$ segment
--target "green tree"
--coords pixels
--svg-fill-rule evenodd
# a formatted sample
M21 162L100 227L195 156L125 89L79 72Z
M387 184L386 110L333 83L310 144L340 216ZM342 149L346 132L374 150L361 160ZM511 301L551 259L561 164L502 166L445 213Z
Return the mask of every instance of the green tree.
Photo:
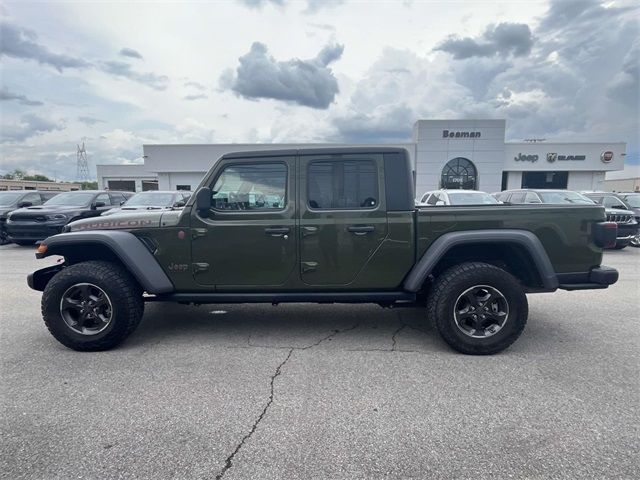
M81 182L81 189L84 190L96 190L98 189L98 185L97 181L84 181L86 182Z

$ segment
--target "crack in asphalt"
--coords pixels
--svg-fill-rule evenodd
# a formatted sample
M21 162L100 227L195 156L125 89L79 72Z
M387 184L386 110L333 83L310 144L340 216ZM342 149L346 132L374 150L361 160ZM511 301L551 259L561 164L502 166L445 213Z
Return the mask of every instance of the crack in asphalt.
M215 476L216 480L221 480L229 469L232 468L234 458L244 445L254 433L267 413L274 400L274 384L277 377L281 375L282 369L291 357L294 351L299 350L307 350L317 346L326 341L330 340L338 334L356 329L360 325L357 323L349 328L341 330L336 329L333 332L314 343L303 347L287 347L289 351L286 357L278 366L270 379L270 392L269 397L262 411L252 426L250 430L241 440L236 446L232 453L227 457L223 469ZM261 347L258 345L251 345L249 336L247 342L250 347Z
M408 325L403 323L400 327L393 332L392 337L392 346L391 351L396 351L397 340L397 336L404 328L408 327Z
M275 373L271 376L270 383L270 393L269 398L265 406L250 430L241 440L231 454L226 458L224 467L218 475L216 475L216 480L220 480L233 465L233 460L235 456L240 450L248 439L251 437L266 414L274 399L274 384L275 380L281 373L283 367L291 357L294 350L292 347L286 357L277 367Z

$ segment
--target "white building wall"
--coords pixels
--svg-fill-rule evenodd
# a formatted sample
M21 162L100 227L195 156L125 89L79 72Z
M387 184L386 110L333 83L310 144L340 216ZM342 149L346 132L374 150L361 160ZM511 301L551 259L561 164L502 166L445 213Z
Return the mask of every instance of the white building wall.
M504 148L505 120L469 120L465 121L445 120L421 120L415 123L413 133L413 139L416 144L416 197L420 196L426 191L440 188L440 183L442 172L447 162L457 157L462 157L471 161L477 169L477 185L478 189L489 192L500 191L504 158ZM480 133L478 137L444 137L444 130L455 132Z

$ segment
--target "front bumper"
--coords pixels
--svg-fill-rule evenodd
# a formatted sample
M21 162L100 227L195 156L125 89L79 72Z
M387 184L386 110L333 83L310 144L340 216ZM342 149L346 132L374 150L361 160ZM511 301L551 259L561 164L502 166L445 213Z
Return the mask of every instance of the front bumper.
M47 237L61 233L65 225L55 224L24 222L8 222L6 225L6 230L9 240L16 241L34 241L43 240Z
M639 225L636 223L631 225L627 224L617 224L617 241L626 240L630 240L638 234Z
M617 282L620 273L614 268L605 266L593 267L589 272L567 273L558 274L559 285L559 289L570 290L603 289Z

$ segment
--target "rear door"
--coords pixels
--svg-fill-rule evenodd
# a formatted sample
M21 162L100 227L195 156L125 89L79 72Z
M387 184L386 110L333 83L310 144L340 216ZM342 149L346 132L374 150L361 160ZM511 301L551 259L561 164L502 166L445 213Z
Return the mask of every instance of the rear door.
M359 273L368 263L387 235L387 222L384 189L384 166L382 154L317 154L299 156L299 193L300 225L300 274L303 283L310 286L347 286L354 282Z

